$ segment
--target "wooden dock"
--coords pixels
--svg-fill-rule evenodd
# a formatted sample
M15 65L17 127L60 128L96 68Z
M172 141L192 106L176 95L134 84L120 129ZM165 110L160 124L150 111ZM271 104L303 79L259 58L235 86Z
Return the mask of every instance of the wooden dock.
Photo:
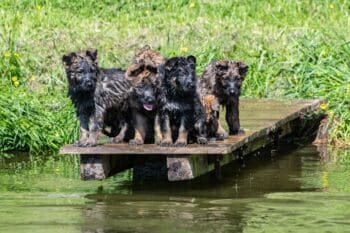
M81 156L81 175L82 179L103 179L129 168L133 168L134 176L139 179L145 178L149 179L164 178L170 181L175 181L190 180L214 170L216 171L216 176L220 178L220 173L221 167L237 159L268 147L274 150L278 147L280 139L284 138L287 136L297 137L301 135L315 135L323 115L319 109L322 100L287 100L281 101L266 99L241 99L240 108L240 113L241 125L245 131L245 135L231 136L226 140L222 141L212 142L204 146L196 144L191 144L186 147L162 147L152 144L140 146L130 146L127 144L110 144L106 143L93 147L84 148L67 145L61 148L60 154L75 154Z

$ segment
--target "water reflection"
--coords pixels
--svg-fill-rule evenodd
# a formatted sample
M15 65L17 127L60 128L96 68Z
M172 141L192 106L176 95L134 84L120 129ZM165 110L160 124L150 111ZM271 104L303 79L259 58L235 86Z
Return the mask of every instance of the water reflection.
M134 185L131 180L131 171L104 181L83 182L79 180L79 165L73 157L49 157L45 158L5 159L0 164L0 232L155 232L304 232L346 232L350 223L350 151L330 151L326 154L318 152L316 147L311 146L292 152L282 153L275 157L257 157L226 167L221 182L217 181L208 176L194 182L185 182L178 184L167 184L153 183Z
M86 221L82 232L244 232L253 220L247 216L255 206L265 199L265 195L270 193L303 192L321 188L317 186L310 187L303 185L303 166L312 167L317 172L321 165L319 161L318 153L313 146L294 153L282 154L277 157L257 157L244 162L244 167L241 162L224 168L223 180L219 182L207 176L195 182L185 182L178 184L171 184L161 185L157 184L137 185L131 186L132 195L102 194L94 194L86 197L97 202L90 204L88 209L82 213ZM98 214L94 215L96 208L100 210ZM293 202L289 200L289 204L293 205L298 201ZM90 223L98 222L98 227ZM100 218L103 211L104 216Z

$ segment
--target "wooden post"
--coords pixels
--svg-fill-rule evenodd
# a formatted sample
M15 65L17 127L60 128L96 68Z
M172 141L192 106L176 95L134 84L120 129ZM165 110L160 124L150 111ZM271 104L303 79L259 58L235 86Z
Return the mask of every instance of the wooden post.
M133 159L129 157L121 155L97 155L90 154L86 155L80 155L80 161L81 179L86 180L101 180L120 172L133 167Z
M80 155L80 161L81 179L84 180L101 180L107 178L109 174L111 169L110 162L110 156L106 155Z

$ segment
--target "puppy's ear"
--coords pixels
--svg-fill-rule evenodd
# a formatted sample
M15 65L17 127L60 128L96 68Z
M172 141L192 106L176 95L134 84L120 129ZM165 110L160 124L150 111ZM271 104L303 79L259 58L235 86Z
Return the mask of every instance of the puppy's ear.
M227 70L228 69L228 65L227 62L223 61L218 61L214 63L216 70L221 71Z
M165 62L165 68L166 70L170 70L175 66L176 66L178 62L178 58L174 57L175 58L171 58Z
M142 51L147 50L151 50L151 46L150 45L146 45L141 48Z
M78 55L74 52L70 52L72 53L69 53L65 55L63 55L62 60L64 64L66 67L70 66L73 62L73 61L77 56Z
M86 55L90 57L92 61L96 62L97 60L97 50L93 48L88 49L86 51Z
M196 64L196 60L195 56L190 55L190 56L187 57L187 61L193 64Z
M163 80L165 76L165 68L164 64L161 64L157 66L158 79L159 78L161 80Z
M243 79L245 77L247 72L249 68L248 65L247 65L244 63L240 61L238 62L237 63L239 70L239 72Z
M156 74L158 71L157 66L149 65L147 65L146 68L148 70L152 73Z
M131 64L127 70L126 74L128 79L131 80L133 80L133 77L135 77L141 73L144 69L144 64L132 64L132 66Z

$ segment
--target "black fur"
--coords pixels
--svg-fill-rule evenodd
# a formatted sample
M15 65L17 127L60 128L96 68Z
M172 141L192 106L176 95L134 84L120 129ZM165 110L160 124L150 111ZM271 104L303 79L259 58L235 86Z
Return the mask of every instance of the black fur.
M105 126L111 126L111 131L109 135L115 137L116 142L122 141L127 133L129 121L127 117L128 113L127 99L131 88L130 82L125 77L125 71L118 69L109 69L99 68L97 61L97 50L87 50L80 52L74 52L64 55L62 59L64 63L68 81L68 94L75 106L77 115L80 121L80 140L74 144L77 146L96 146L97 142L97 136Z
M188 57L175 57L168 60L165 65L165 76L162 82L160 98L159 99L159 113L160 125L162 136L161 146L170 146L175 140L175 146L184 146L188 144L188 139L193 135L195 136L198 143L207 143L205 131L205 113L196 89L196 76L195 72L196 60L192 55Z

